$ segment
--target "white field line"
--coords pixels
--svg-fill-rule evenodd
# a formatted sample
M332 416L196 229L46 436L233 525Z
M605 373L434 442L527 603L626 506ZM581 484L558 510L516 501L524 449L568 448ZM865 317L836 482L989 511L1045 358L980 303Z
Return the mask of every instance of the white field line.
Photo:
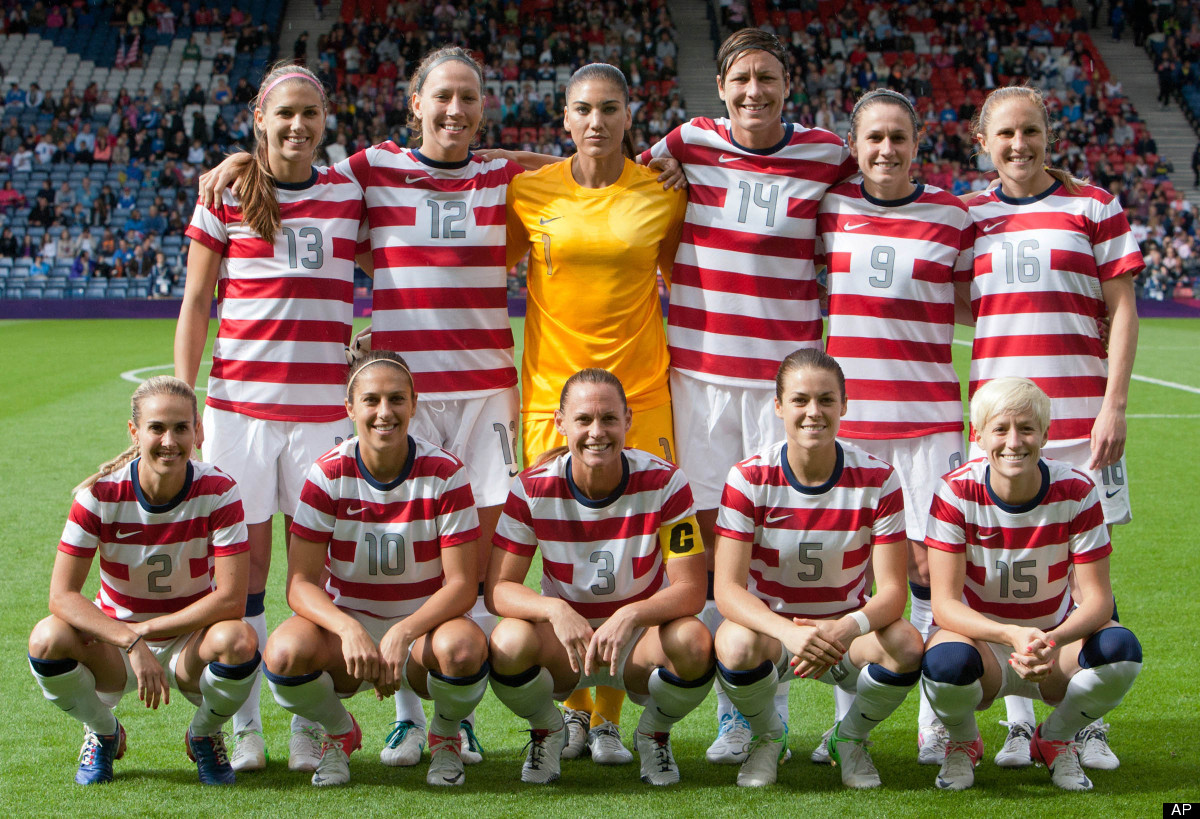
M174 365L170 363L162 365L156 365L124 371L119 375L122 379L138 385L147 379L142 373L164 370L169 370L173 372ZM196 392L205 392L207 388L201 387L195 387ZM201 367L207 365L211 366L211 361L201 362Z

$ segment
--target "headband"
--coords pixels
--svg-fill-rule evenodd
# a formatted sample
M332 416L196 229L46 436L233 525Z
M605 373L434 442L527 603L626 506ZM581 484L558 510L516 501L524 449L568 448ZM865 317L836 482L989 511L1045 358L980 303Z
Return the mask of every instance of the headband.
M390 364L396 366L408 375L410 382L413 383L415 390L415 381L410 370L402 363L393 359L385 358L375 358L364 363L355 370L347 382L347 393L346 398L349 402L351 388L358 375L365 369L373 364L382 363Z
M291 72L283 75L277 78L268 85L264 92L259 97L260 103L266 99L271 91L280 83L287 80L299 78L309 81L317 87L323 100L325 97L324 91L319 83L308 74L300 72Z
M478 71L478 66L473 62L466 55L457 53L450 53L436 59L426 67L418 78L412 91L414 93L420 93L427 77L434 69L447 62L452 60L461 62L469 67L474 71Z

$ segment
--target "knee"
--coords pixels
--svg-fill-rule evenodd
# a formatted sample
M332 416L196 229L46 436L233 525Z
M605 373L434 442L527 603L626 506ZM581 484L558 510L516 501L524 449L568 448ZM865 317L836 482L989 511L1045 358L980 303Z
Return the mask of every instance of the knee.
M1118 662L1142 663L1142 647L1134 634L1128 629L1118 625L1095 633L1085 641L1078 655L1079 665L1085 669Z
M37 659L66 659L74 633L74 629L56 616L50 615L37 623L30 635L28 645L28 655Z
M972 644L957 642L944 642L936 645L925 651L921 664L922 675L932 682L961 686L970 684L983 677L983 662L979 652Z
M766 660L776 661L778 657L766 657L763 648L761 635L731 621L726 621L718 628L715 639L715 649L716 659L728 669L742 671L755 668Z
M488 650L492 666L498 673L509 675L520 672L533 664L536 652L536 636L530 623L522 620L507 618L500 621L492 631Z
M298 676L312 671L312 647L293 633L278 631L268 639L263 655L263 664L271 673L282 676Z
M230 620L219 622L210 627L206 639L211 652L219 663L231 665L240 665L253 659L258 649L257 636L250 625L241 620Z
M478 671L487 658L487 644L480 628L469 621L451 623L453 628L440 628L434 641L433 649L441 673L448 676L470 676Z
M679 675L689 679L704 673L713 666L713 639L706 627L696 617L685 617L665 625L661 630L663 649L675 667Z
M921 670L924 653L924 644L919 632L907 621L901 620L891 626L887 635L887 649L897 667L899 672L909 672Z

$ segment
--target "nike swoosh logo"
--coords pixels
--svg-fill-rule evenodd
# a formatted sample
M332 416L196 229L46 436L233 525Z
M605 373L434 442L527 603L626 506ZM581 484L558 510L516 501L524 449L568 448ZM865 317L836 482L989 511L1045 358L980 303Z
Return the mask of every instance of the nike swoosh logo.
M1000 535L1003 532L999 528L995 529L990 529L978 528L976 536L979 541L990 540Z
M767 514L765 518L765 523L770 524L782 521L782 520L789 519L792 515L792 511L788 510L780 513L772 512Z
M509 471L507 475L511 478L517 476L519 473L519 471Z
M411 177L405 176L405 183L410 185L422 180L426 177L419 176Z
M445 782L449 784L456 784L460 782L463 778L464 774L459 773L452 776L446 776L442 777Z
M725 163L738 160L744 158L737 155L722 155L717 159L721 163Z
M125 539L134 535L138 533L138 530L124 532L118 531L114 535L119 539Z
M356 515L364 511L366 507L360 507L356 509L347 508L347 515Z
M1117 490L1106 491L1106 498L1111 498L1120 493L1122 490L1121 488L1115 489Z
M865 223L847 224L844 226L844 230L848 231L852 231L864 226L868 225L870 223L863 222Z
M981 228L984 233L989 232L1003 224L1003 221L998 221L987 225L982 225Z
M539 225L545 225L551 222L562 218L560 215L555 217L547 218L539 218Z

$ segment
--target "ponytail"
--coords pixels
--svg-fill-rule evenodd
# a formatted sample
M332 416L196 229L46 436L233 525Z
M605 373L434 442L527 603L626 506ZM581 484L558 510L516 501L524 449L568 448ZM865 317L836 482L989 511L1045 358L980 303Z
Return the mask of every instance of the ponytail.
M97 481L115 472L134 459L138 453L138 447L136 443L132 443L127 449L114 458L99 465L96 473L87 478L71 490L71 495L74 496L94 485Z

